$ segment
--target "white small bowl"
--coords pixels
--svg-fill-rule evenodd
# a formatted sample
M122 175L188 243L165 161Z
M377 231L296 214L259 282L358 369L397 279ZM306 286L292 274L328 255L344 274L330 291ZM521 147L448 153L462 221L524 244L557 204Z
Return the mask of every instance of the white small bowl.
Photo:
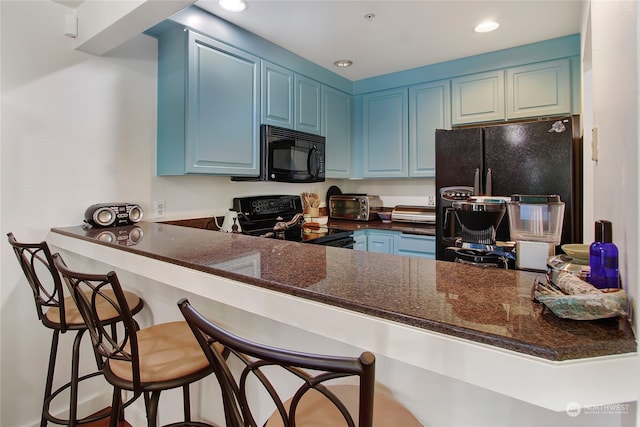
M321 217L316 217L312 218L312 222L314 222L320 225L326 225L328 222L328 216L319 216Z

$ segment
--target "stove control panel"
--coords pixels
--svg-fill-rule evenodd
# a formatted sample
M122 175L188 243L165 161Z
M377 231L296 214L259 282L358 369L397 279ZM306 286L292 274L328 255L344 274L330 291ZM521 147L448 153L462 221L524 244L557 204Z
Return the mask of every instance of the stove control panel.
M303 212L301 196L287 195L277 195L275 196L257 196L238 198L233 198L233 210L244 213L248 218L264 217L274 217L286 214Z

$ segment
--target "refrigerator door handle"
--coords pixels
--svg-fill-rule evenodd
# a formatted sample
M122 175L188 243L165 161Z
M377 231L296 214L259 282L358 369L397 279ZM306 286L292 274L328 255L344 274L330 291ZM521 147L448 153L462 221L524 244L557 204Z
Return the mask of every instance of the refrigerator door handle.
M445 212L443 222L443 230L446 230L448 227L448 221L449 215L451 208L445 208Z
M474 182L473 195L481 195L480 173L480 169L476 167L474 177Z
M491 168L488 168L487 170L485 186L485 195L490 196L492 196L492 172Z

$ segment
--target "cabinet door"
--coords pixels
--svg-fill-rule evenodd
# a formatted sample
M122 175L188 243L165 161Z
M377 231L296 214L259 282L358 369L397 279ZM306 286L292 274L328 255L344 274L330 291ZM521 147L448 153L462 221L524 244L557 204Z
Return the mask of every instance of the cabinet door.
M297 74L295 76L295 129L301 131L307 132L319 135L322 127L321 118L321 85L320 83Z
M356 250L363 251L367 251L367 235L365 230L356 230L353 235L354 239L354 244L353 249Z
M567 114L571 112L570 63L568 59L551 61L507 69L507 118L512 119L542 116Z
M409 157L410 163L409 176L414 177L435 177L435 129L449 129L451 125L450 102L450 80L411 86L409 90Z
M452 79L452 120L453 124L460 124L481 122L501 120L505 120L504 71L502 70L476 74Z
M395 249L394 253L397 255L417 257L431 259L435 259L436 252L435 237L433 236L427 236L406 234L402 234L395 237Z
M374 232L370 229L367 234L367 251L371 252L387 254L394 254L394 234Z
M262 60L262 123L292 129L294 128L294 73L290 70Z
M187 119L185 158L185 173L203 173L221 175L257 176L259 172L259 132L260 60L256 57L213 40L193 33L189 33L187 92Z
M351 169L351 97L347 94L326 86L322 86L322 121L323 125L322 134L326 137L325 166L327 178L350 178Z
M363 95L362 140L363 169L362 174L364 178L403 177L408 177L408 90L404 88L399 88Z

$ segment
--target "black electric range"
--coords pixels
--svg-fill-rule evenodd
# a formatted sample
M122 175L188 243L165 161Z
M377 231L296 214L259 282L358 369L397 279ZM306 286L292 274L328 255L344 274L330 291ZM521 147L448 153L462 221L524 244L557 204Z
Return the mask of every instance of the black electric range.
M233 209L238 212L238 222L243 234L266 238L270 238L353 249L354 242L353 231L324 226L316 229L309 229L304 227L303 208L301 197L293 195L268 195L237 198L233 199Z

